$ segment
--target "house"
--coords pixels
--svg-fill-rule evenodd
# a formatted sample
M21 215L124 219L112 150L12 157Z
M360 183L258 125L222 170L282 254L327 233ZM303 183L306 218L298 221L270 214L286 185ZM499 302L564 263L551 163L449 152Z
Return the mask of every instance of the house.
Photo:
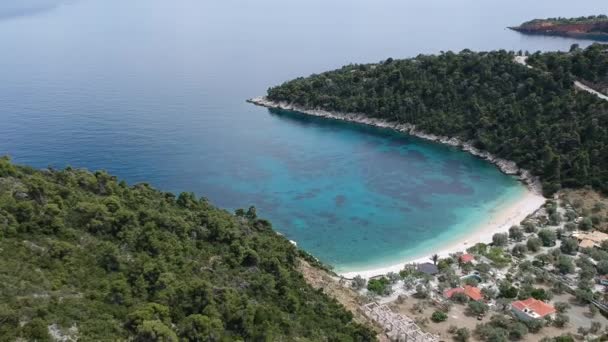
M608 286L608 275L601 275L603 276L599 276L597 280L600 285Z
M483 296L480 289L479 288L468 285L467 284L464 288L460 287L449 289L445 291L444 292L444 296L449 299L456 293L463 293L470 299L474 301L479 301L483 299Z
M557 310L551 305L539 300L532 298L528 298L528 299L511 303L511 309L514 315L520 319L524 321L528 321L536 319L542 319L546 317L550 317L553 318Z
M416 266L417 271L430 275L434 275L438 273L439 273L438 267L432 263L421 263Z
M464 254L460 256L459 259L461 263L468 263L474 261L475 257L471 254Z
M594 231L590 232L576 232L571 235L578 240L579 244L579 248L583 248L600 247L602 242L608 240L608 234L598 231Z

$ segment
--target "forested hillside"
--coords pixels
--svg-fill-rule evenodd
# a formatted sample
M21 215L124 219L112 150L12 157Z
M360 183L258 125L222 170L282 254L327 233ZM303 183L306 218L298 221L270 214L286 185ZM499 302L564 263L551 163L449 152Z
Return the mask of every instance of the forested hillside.
M535 67L552 73L558 76L568 74L572 75L584 83L605 94L608 94L608 46L597 44L585 49L579 49L577 45L573 45L570 52L535 53L529 57L528 63Z
M439 55L421 55L413 59L397 60L389 59L379 64L349 65L337 70L290 81L268 90L267 99L292 103L308 108L319 108L331 111L359 113L396 122L416 124L418 128L430 133L458 137L500 157L512 160L542 177L545 193L550 194L562 187L579 187L589 184L608 193L608 102L584 92L577 92L573 86L574 75L566 70L560 73L528 68L514 62L515 52L499 51L477 53L466 50L459 53L446 52Z
M157 191L144 184L131 187L104 172L91 173L75 169L38 171L13 165L7 158L0 158L0 340L12 341L18 338L41 341L49 340L49 334L74 336L84 341L112 341L129 339L139 341L239 341L364 341L376 339L370 329L352 322L352 315L334 300L308 286L295 268L300 252L285 239L274 232L269 222L256 218L255 208L232 215L187 192L177 196Z

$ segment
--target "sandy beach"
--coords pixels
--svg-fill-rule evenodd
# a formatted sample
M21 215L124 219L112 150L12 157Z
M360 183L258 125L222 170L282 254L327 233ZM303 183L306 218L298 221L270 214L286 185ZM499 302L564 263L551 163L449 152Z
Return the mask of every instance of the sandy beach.
M384 267L345 272L339 274L346 278L352 278L358 275L368 278L385 274L391 272L398 272L408 263L416 263L429 262L432 255L437 254L441 257L446 257L453 253L462 252L479 242L488 243L492 241L492 237L495 233L507 232L510 227L518 224L541 207L547 201L542 195L542 187L540 181L527 170L519 168L514 162L497 157L485 151L478 150L469 142L464 142L454 137L439 136L418 130L414 125L389 122L379 119L366 117L365 115L354 113L340 113L330 112L319 109L312 109L302 108L292 104L273 102L264 97L256 97L247 101L260 106L294 111L309 115L323 117L331 119L348 121L396 130L424 139L434 141L459 148L496 165L503 173L518 176L519 180L527 186L527 192L514 202L496 208L491 216L477 228L472 230L467 237L453 241L446 241L445 245L436 250L431 251L426 255L421 255L403 260L399 263Z
M427 255L417 256L403 260L399 263L384 267L360 270L341 273L340 275L346 278L352 278L358 275L364 278L368 278L385 274L391 272L399 272L407 263L418 263L431 262L430 258L433 254L437 254L441 257L448 257L451 253L464 252L468 248L480 242L485 243L492 242L492 236L496 233L508 232L509 228L514 225L518 225L522 221L537 210L544 204L546 199L542 196L534 192L527 190L524 195L513 203L507 205L503 207L496 208L496 213L490 217L477 228L470 231L469 236L455 241L446 241L446 244L438 250L431 252Z

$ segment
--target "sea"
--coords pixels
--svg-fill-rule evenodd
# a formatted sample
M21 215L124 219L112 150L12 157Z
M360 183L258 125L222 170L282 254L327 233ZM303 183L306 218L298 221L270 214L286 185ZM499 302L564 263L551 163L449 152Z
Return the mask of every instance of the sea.
M244 102L248 98L265 94L268 87L299 77L336 68L346 64L378 62L387 58L405 58L451 50L568 50L572 44L589 45L590 41L554 37L526 36L505 28L535 18L590 15L608 12L606 0L525 0L366 0L243 0L2 0L0 8L0 155L9 155L14 162L39 168L68 166L107 171L132 184L145 182L166 192L193 192L230 211L255 205L259 216L269 219L277 231L339 272L367 269L435 251L448 242L469 233L501 207L517 201L527 189L514 178L501 173L494 165L453 148L388 130L306 116L291 112L273 112Z

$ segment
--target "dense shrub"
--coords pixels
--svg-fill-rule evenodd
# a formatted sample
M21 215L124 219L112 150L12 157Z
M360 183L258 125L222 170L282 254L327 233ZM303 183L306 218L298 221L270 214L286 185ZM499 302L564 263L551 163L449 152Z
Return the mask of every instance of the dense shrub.
M591 185L604 191L608 189L608 159L603 156L608 156L608 103L593 95L575 91L573 80L578 77L591 81L596 80L596 76L604 77L608 62L603 58L605 46L596 44L581 53L563 54L535 54L529 58L535 69L526 68L514 62L515 53L502 50L476 53L466 50L459 53L447 52L437 55L420 55L416 58L401 60L388 60L374 64L344 66L340 69L293 80L268 90L268 98L275 101L285 101L309 108L320 108L331 111L358 113L395 122L414 124L419 129L435 134L458 137L501 157L512 160L541 177L546 194L551 194L563 187L576 187Z
M0 340L49 340L47 325L54 324L65 333L73 325L77 326L79 339L88 341L217 340L330 340L351 341L374 340L374 332L352 321L352 315L334 300L309 286L296 268L303 254L283 237L275 233L267 221L257 218L254 208L238 211L236 216L212 206L206 200L187 193L176 196L158 191L145 184L129 186L104 172L92 173L76 169L38 171L13 165L6 157L0 160Z

